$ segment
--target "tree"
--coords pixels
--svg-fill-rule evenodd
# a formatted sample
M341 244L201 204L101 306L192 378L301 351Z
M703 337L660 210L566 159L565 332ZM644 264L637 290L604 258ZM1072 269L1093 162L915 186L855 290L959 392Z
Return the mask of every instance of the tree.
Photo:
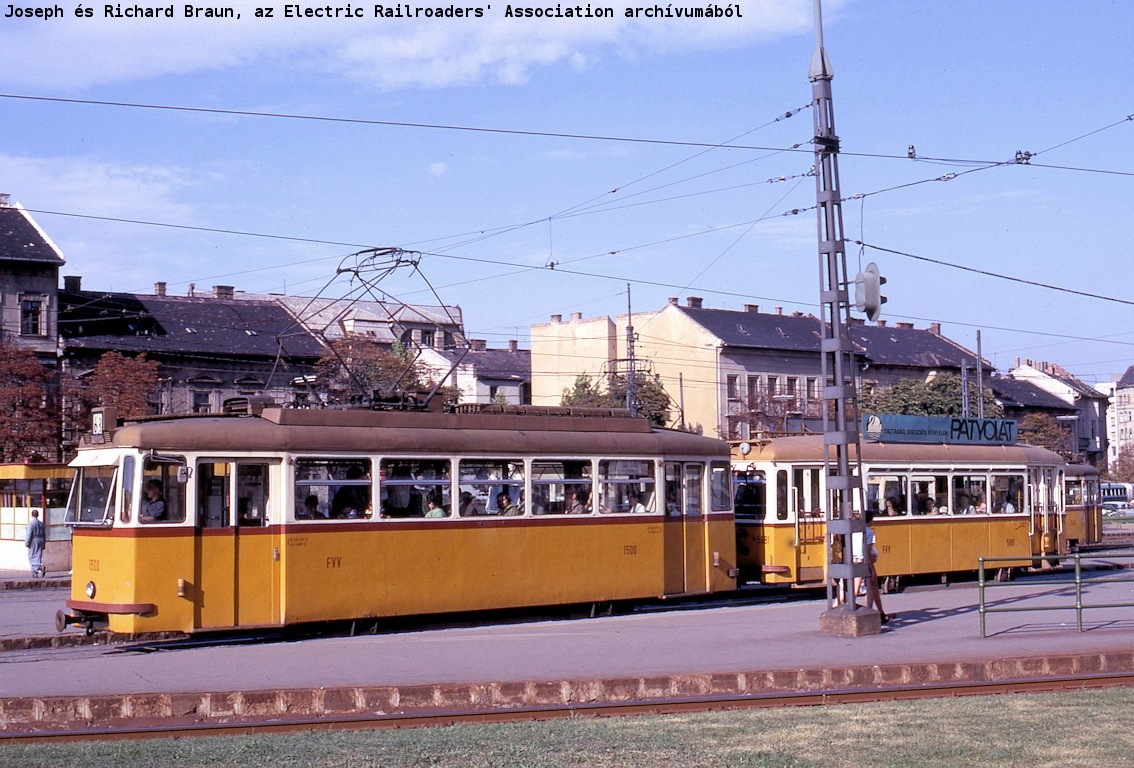
M1029 413L1021 418L1018 426L1019 438L1021 442L1045 448L1060 454L1066 458L1070 458L1076 454L1070 429L1060 424L1054 416L1046 413Z
M330 350L316 363L316 382L321 392L331 403L368 402L372 397L397 398L429 391L428 377L424 367L410 350L400 343L394 343L388 350L373 341L359 335L351 335L330 343Z
M942 374L928 381L904 380L887 389L873 393L865 398L862 405L864 411L895 414L945 416L960 416L963 412L962 382L960 376L952 374ZM1002 418L1003 410L990 389L984 388L984 413L987 418ZM974 414L978 411L974 401L969 411Z
M605 392L587 373L582 373L577 376L572 387L563 389L561 405L566 406L593 407L620 407L615 405L608 392Z
M153 414L159 375L159 363L147 360L144 352L136 357L129 357L110 350L102 355L88 380L83 398L88 407L113 406L121 418L135 418Z
M1134 483L1134 445L1128 444L1120 449L1113 465L1109 469L1108 475L1110 480L1117 482L1125 482Z
M567 406L613 408L624 408L626 404L626 382L624 377L616 376L610 378L605 389L587 374L583 373L577 377L572 387L563 389L561 404ZM670 415L670 399L657 376L644 376L636 380L636 385L639 408L639 415L648 419L657 426L664 426L668 423Z
M644 375L636 378L636 389L639 415L649 419L654 425L662 427L666 426L670 419L670 410L671 400L660 381L660 377ZM626 401L626 378L618 376L611 380L608 391L612 401L616 403L616 407L625 407Z
M59 422L58 415L50 405L48 394L49 374L31 350L6 343L0 343L0 461L9 462L25 461L46 454L56 454L58 443Z

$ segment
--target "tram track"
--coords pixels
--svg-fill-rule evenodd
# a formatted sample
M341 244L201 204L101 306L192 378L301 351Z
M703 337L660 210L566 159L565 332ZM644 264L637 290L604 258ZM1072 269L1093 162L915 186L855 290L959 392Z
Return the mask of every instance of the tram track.
M485 709L441 709L425 712L282 718L278 717L249 717L220 722L173 722L142 719L112 723L102 727L75 725L54 730L41 728L27 731L0 731L0 743L40 744L74 742L276 734L310 731L336 731L437 727L465 724L489 724L584 717L627 717L735 710L906 701L962 696L1045 693L1134 686L1134 671L975 681L955 681L936 683L798 691L775 691L735 695L688 696L659 699L577 703Z

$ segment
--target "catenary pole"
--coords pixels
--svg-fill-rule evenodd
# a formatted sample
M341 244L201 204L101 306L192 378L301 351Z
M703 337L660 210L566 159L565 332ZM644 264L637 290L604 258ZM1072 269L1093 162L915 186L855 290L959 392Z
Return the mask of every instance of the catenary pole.
M821 342L824 412L824 464L827 490L826 521L827 589L828 609L820 618L820 630L851 636L880 633L880 620L876 610L858 607L853 585L855 577L869 578L868 562L855 563L853 541L863 542L865 525L862 519L861 445L858 410L858 370L850 330L850 309L838 168L839 139L835 131L832 86L833 72L823 41L821 1L814 0L816 43L809 70L812 87L815 134L814 142L820 282Z

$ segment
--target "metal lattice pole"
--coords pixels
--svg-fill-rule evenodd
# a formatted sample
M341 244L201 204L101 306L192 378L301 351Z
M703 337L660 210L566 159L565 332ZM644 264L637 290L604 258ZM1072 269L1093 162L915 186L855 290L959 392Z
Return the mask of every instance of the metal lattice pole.
M840 142L835 131L831 84L833 73L823 44L820 0L815 0L816 45L809 73L812 84L815 136L814 141L819 253L822 340L821 344L824 408L824 458L827 493L826 524L827 534L828 606L841 598L842 603L831 610L852 614L857 606L853 587L854 577L869 578L868 553L864 552L863 563L854 563L853 544L855 533L863 542L865 525L861 517L862 489L860 465L861 448L858 411L858 373L850 330L850 310L837 156Z

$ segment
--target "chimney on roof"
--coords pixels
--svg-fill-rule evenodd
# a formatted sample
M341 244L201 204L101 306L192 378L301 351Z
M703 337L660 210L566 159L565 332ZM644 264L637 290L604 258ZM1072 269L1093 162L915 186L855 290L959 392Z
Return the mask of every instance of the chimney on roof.
M188 286L187 297L195 297L195 289L196 288L195 283L190 283Z
M165 297L166 295L167 283L164 281L158 281L154 283L154 295L158 297Z
M759 305L755 304L744 304L744 312L749 313L757 314L759 311Z
M898 322L894 325L900 329L912 329L914 326L912 322Z
M213 285L213 298L220 300L232 300L234 297L234 286L218 285Z
M938 322L932 322L928 328L929 332L935 335L941 335L941 324Z
M583 318L583 312L572 312L571 315L571 321L581 321Z
M472 350L477 351L485 351L487 347L487 342L483 339L471 339L470 342Z
M865 326L865 319L851 316L849 319L849 325Z
M0 207L10 207L10 193L0 193Z
M671 305L678 305L679 301L677 297L669 297L667 302Z
M550 317L550 322L555 324L562 323L562 314L552 314Z
M510 339L508 342L508 351L514 353L518 351L518 340L514 339Z
M880 320L877 320L877 327L884 328L886 327L887 323L887 321L882 319L878 319Z
M703 302L703 298L695 296L688 296L687 299L687 308L694 308L698 309L702 308Z
M778 306L774 308L774 314L778 316L782 316L783 312L783 308L782 306Z
M81 291L81 276L64 276L64 290L70 292L77 292Z

